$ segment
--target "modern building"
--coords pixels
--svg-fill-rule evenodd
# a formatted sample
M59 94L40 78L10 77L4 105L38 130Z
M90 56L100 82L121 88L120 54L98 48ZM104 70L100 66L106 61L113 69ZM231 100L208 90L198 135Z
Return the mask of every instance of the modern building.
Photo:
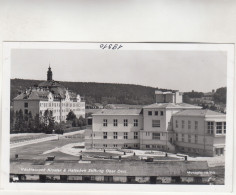
M225 145L226 123L226 119L224 114L216 112L209 110L184 110L173 115L173 129L175 133L175 141L176 149L180 151L202 155L212 156L219 155L224 155Z
M182 103L180 92L166 92L162 93L158 91L156 94L156 99L157 103L145 106L141 109L105 109L92 115L92 125L87 130L85 134L85 148L136 148L148 150L157 150L173 152L193 153L197 155L207 156L224 155L226 126L226 116L220 113L202 109L198 106ZM208 130L212 127L212 131Z
M140 109L107 109L95 113L93 116L92 129L86 130L86 140L85 144L87 148L140 148L140 131L143 127L143 117Z
M174 141L173 120L173 114L185 110L197 110L201 109L201 107L183 103L156 103L151 105L145 106L143 108L143 129L140 133L140 148L143 149L151 149L155 150L155 149L171 151L175 151L175 146L173 145Z
M23 114L28 114L30 111L33 117L37 114L43 116L45 111L48 110L51 112L56 122L65 121L67 116L70 111L73 111L78 118L81 116L85 117L85 104L84 100L80 96L80 95L73 92L69 90L65 87L59 82L53 80L53 74L51 70L50 65L47 72L47 80L38 84L38 86L34 86L27 89L23 92L21 92L18 96L13 99L13 106L14 112L21 110L23 111Z

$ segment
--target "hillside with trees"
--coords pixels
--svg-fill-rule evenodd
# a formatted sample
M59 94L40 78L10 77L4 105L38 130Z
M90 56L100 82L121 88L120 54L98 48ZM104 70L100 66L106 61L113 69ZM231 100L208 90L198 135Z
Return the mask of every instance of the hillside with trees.
M61 82L64 86L80 95L85 98L86 104L100 103L104 105L111 104L121 104L140 105L144 105L151 104L155 102L155 88L163 91L175 91L170 89L164 89L138 85L128 84L105 83L85 82ZM37 85L43 81L39 80L13 79L11 79L11 101L21 91L32 86ZM226 104L226 86L221 88L217 89L212 99L217 103L221 103ZM193 91L191 92L184 92L183 98L183 102L187 103L191 103L190 98L201 98L204 96L204 92L197 92Z
M100 103L104 105L109 104L122 104L143 105L150 104L154 103L155 99L155 89L159 88L148 87L139 85L125 84L102 83L88 82L61 82L64 86L68 88L68 89L77 93L84 97L87 104ZM38 84L43 81L37 80L13 79L11 79L11 100L16 97L19 92L34 85L38 85ZM165 91L170 89L159 89Z

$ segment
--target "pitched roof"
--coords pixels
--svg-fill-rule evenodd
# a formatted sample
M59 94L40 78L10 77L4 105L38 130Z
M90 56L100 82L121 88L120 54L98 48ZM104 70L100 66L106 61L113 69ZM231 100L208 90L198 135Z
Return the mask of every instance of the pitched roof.
M174 116L225 116L225 114L224 114L210 110L205 110L201 109L199 110L187 110L181 111L177 113L174 114Z
M39 87L45 87L43 88L48 87L49 88L54 87L58 87L65 88L60 82L52 80L48 80L50 81L44 81L38 84Z
M44 100L48 99L48 96L50 92L48 91L26 91L22 93L21 94L14 98L14 100L19 100L23 99L34 100L42 100L46 99Z
M95 113L95 114L92 115L138 115L140 114L142 109L104 109L100 111Z
M145 109L154 108L188 108L197 109L201 109L201 107L189 104L183 103L177 103L179 104L171 103L156 103L146 106L142 107Z

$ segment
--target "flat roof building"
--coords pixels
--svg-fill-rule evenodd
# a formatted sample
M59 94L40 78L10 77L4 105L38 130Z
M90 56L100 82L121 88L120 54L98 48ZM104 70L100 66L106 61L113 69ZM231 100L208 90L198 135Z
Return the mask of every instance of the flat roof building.
M92 115L92 127L86 131L85 140L85 148L136 148L150 150L159 150L163 151L192 153L198 155L208 156L223 155L225 148L226 118L225 114L223 114L208 110L204 110L197 106L180 102L176 104L177 98L172 98L170 102L164 103L166 100L164 96L171 93L171 97L179 93L162 92L156 91L156 95L160 98L158 103L145 106L141 109L105 109Z

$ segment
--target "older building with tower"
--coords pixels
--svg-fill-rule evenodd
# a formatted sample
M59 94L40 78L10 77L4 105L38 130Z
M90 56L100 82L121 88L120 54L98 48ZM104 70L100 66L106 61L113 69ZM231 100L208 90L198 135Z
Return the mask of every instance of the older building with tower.
M47 72L47 80L38 84L38 86L33 86L20 93L18 96L13 99L13 106L14 112L22 110L24 114L32 113L32 117L38 114L43 117L44 112L47 110L51 111L52 115L56 122L61 122L66 120L66 117L70 111L74 112L77 118L81 116L85 117L85 104L84 100L80 96L80 95L75 93L71 91L65 87L59 82L53 80L53 75L50 65Z

